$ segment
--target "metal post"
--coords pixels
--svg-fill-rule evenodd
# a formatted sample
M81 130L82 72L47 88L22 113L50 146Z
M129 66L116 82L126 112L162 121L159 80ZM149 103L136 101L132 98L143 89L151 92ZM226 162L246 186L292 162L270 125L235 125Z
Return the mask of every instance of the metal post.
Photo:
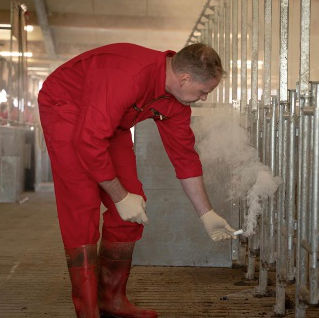
M247 10L247 1L245 0L241 0L241 82L241 105L240 109L241 113L242 114L246 112L247 104Z
M238 69L237 65L238 55L238 0L232 0L232 53L232 101L237 101L238 77Z
M309 143L307 136L308 134L309 124L306 116L303 115L302 110L305 101L304 97L309 92L309 82L310 42L310 12L311 0L301 0L300 15L300 60L299 83L298 95L300 96L299 101L300 112L299 129L299 145L298 184L298 219L297 242L296 265L296 309L295 307L296 317L304 317L305 315L306 306L305 299L302 299L301 291L307 281L307 251L301 246L302 242L306 237L306 224L307 194L306 175L303 174L307 171L307 161L307 154Z
M208 17L207 32L207 45L211 47L212 47L212 41L213 25L213 15L209 15Z
M273 176L277 175L276 174L276 132L277 134L276 127L276 123L277 119L276 117L277 113L278 101L276 96L273 96L271 101L272 103L272 108L270 134L270 164L271 171ZM276 201L273 195L269 200L269 231L268 235L269 239L268 247L269 247L268 261L270 265L275 263L275 219Z
M284 114L287 104L286 102L281 102L279 110L278 145L278 173L281 177L283 181L277 192L277 237L276 260L276 304L274 308L276 315L285 315L285 299L286 263L287 259L286 254L287 251L286 246L286 240L287 232L285 222L285 190L286 180L287 148L287 118L285 118Z
M263 83L264 87L263 88L263 97L265 106L270 106L271 102L271 64L272 42L272 0L264 0L264 57L264 65L263 76L264 74Z
M311 0L301 0L300 23L301 28L300 31L300 39L301 37L300 44L300 83L299 81L300 88L300 95L306 95L309 91L309 83L310 71L309 67L310 59L310 32L311 4Z
M209 45L209 21L207 21L209 20L205 21L204 26L204 43L207 45Z
M312 83L312 97L314 109L313 124L313 149L312 158L313 162L312 177L312 205L310 237L310 242L311 250L309 264L309 277L310 285L309 289L310 301L311 304L317 304L319 301L319 292L318 285L319 281L318 272L318 231L319 223L318 225L319 209L319 141L319 83Z
M286 262L286 233L287 235L285 224L285 196L286 174L286 150L287 141L286 130L287 126L284 117L284 110L286 106L288 98L287 96L288 92L288 26L289 0L280 0L280 53L279 88L279 98L280 102L279 117L278 161L278 174L282 177L283 181L279 188L277 193L278 201L277 235L276 280L276 304L274 310L277 315L285 315L285 289L286 267L284 262Z
M289 138L289 157L287 183L287 279L289 282L293 282L295 275L295 264L294 243L295 221L295 205L296 207L295 193L296 161L295 157L296 155L296 90L289 90L290 119Z
M229 95L230 91L230 26L231 22L230 15L230 1L232 0L225 0L224 7L225 5L225 62L224 62L226 74L225 85L225 103L228 104L230 103Z
M258 43L259 21L259 0L253 0L252 3L252 40L251 45L252 43L251 65L251 104L252 110L256 110L257 109L258 99L258 53L259 47Z
M225 34L224 30L225 30L224 26L225 22L224 15L224 9L223 0L220 0L219 9L218 7L219 17L219 54L223 65L225 65L225 39ZM221 81L218 87L219 87L219 103L224 103L224 85L223 81Z
M264 109L268 109L270 105L271 101L271 40L272 32L271 34L272 24L272 0L264 0L264 48L263 93L263 99ZM262 296L267 294L268 276L268 269L267 264L268 260L267 253L268 252L267 245L268 240L267 236L267 232L269 212L269 202L267 201L263 204L264 209L263 213L261 216L260 246L260 253L259 276L259 284L256 291L258 295ZM263 127L262 140L262 160L265 165L266 163L266 145L267 135L266 137L267 129L266 131L267 125L266 112L264 111Z
M214 14L213 27L213 33L214 35L213 44L214 42L213 47L216 52L219 52L219 48L218 43L219 45L219 38L218 40L219 35L219 31L218 26L219 28L219 24L218 19L219 21L218 15L218 11L216 8ZM218 89L215 89L213 93L213 102L216 103L218 102Z

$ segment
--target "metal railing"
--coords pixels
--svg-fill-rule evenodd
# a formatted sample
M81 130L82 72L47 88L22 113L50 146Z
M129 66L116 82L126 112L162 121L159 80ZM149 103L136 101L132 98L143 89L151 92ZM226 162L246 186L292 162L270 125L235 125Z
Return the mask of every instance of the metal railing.
M272 24L275 17L271 0L264 0L264 12L263 23L259 23L259 0L222 0L218 1L207 1L185 45L200 41L213 46L220 56L227 71L228 77L212 95L212 102L218 104L228 104L232 101L237 104L237 97L240 97L240 110L242 126L246 128L250 136L251 145L256 148L261 162L270 168L273 176L279 176L282 182L274 196L263 201L263 212L259 219L255 234L247 238L242 238L235 254L239 264L247 266L246 279L251 280L256 277L256 261L259 255L259 270L258 285L254 292L260 297L268 295L271 290L268 284L269 270L276 270L276 301L274 305L275 315L285 315L285 297L288 284L295 284L295 317L305 317L307 306L319 303L319 268L318 261L319 217L319 82L310 82L310 42L311 0L300 0L300 21L291 21L300 25L300 60L294 62L300 65L299 78L295 78L296 89L288 89L289 0L280 0L279 32L276 36L280 39L279 56L279 74L271 74L272 39ZM263 72L262 80L258 81L259 34L264 36ZM247 201L241 198L239 205L240 221L241 225L247 212ZM248 59L247 44L251 41L251 74L249 82L247 66ZM274 77L278 78L279 84L275 95L271 97L271 84ZM238 21L240 17L240 61L237 65L238 51ZM250 39L247 35L247 25L252 25ZM262 91L262 99L258 100L258 91ZM251 100L248 104L248 87L250 91ZM251 14L248 15L248 5L251 5ZM238 204L234 204L234 211L238 211Z

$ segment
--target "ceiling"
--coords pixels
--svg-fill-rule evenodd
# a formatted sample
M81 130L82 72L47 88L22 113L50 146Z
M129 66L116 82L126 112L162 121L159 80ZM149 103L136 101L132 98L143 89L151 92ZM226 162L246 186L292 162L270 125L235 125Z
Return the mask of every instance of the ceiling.
M35 26L33 31L28 33L28 49L33 55L28 61L30 67L48 67L53 68L70 58L89 49L115 42L130 42L160 50L178 50L184 46L188 36L207 0L70 0L26 0L21 2L27 5L28 11L28 24ZM10 23L10 0L0 0L0 23ZM0 31L0 50L8 47L10 31ZM44 29L39 24L39 3L45 4L45 8L40 15L48 19L48 28ZM43 37L43 32L50 32L52 36ZM51 41L53 52L47 48Z
M121 42L130 42L161 50L178 50L184 46L189 35L207 0L20 0L28 7L28 24L33 25L35 30L28 32L28 51L33 53L32 58L28 58L29 71L46 74L68 59L87 50L110 43ZM300 44L299 40L300 22L300 0L290 1L289 32L289 87L294 87L299 75L299 60ZM273 0L272 51L272 88L278 88L279 54L279 42L280 0ZM315 57L319 55L319 19L316 19L315 13L319 11L319 0L312 0L311 41L310 78L316 81L319 77L319 66ZM259 60L263 61L263 15L264 0L259 0L259 17L260 21L259 38ZM0 23L10 23L10 0L0 0ZM0 50L9 51L10 30L0 30ZM247 49L249 58L251 54L251 7L252 1L250 0L248 7L248 17L247 21L248 37ZM240 38L240 9L241 1L238 0L238 30ZM47 27L40 26L41 17L46 18L48 22ZM221 0L210 0L211 5L218 5ZM44 10L39 14L39 4L44 5ZM261 84L262 82L262 72L258 72ZM241 49L239 40L238 53L239 59ZM48 35L43 37L43 32Z

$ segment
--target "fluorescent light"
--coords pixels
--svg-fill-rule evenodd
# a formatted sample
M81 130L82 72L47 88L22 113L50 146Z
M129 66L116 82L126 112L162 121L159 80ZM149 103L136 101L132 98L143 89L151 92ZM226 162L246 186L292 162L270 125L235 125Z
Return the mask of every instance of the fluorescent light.
M24 28L24 30L28 32L32 32L34 29L35 28L31 25L26 25ZM0 24L0 28L7 29L11 29L11 24Z
M3 88L0 92L0 103L3 103L7 102L7 94L5 90Z
M13 98L13 106L17 108L19 106L18 99L17 98Z
M0 51L0 56L8 57L12 56L13 57L17 57L22 56L22 53L23 52L14 52L4 51ZM26 57L31 57L33 56L32 52L24 52L23 55Z
M28 70L31 71L48 71L49 69L49 67L42 67L28 66Z
M35 28L31 25L26 25L24 28L24 30L28 32L32 32L34 29Z

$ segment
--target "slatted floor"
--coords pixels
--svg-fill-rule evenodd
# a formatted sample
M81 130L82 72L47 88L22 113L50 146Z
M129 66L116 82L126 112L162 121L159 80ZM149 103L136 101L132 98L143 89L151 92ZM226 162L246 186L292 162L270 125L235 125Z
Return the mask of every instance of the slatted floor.
M73 307L70 297L70 287L56 215L53 195L46 193L26 194L30 199L23 204L0 204L0 318L56 318L60 317L69 318L74 318ZM129 282L128 291L130 297L136 304L157 310L161 317L171 318L212 317L271 317L275 297L257 298L252 296L253 287L242 284L243 274L242 269L227 269L184 267L149 267L135 266L132 270L132 274ZM307 309L307 317L319 317L319 307ZM294 317L293 304L289 304L292 308L287 312L288 317ZM289 292L293 301L293 286L290 286Z

